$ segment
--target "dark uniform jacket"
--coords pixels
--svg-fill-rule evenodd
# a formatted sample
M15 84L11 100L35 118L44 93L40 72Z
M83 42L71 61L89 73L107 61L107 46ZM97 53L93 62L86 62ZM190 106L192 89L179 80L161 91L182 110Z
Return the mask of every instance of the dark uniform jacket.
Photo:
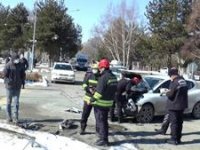
M117 101L123 101L124 99L125 98L121 95L126 91L126 87L128 83L128 80L124 78L120 80L117 85L116 98Z
M84 101L88 103L90 102L90 100L94 93L90 92L92 91L95 92L98 80L98 75L93 75L95 74L90 71L88 71L85 75L83 82L83 85L82 85L86 93L85 94Z
M113 73L109 70L104 70L104 71L99 78L95 94L94 95L91 100L93 105L100 107L107 108L112 107L114 98L117 86L117 79Z
M187 84L183 77L178 76L178 77L173 80L170 84L169 88L169 92L166 93L166 94L168 98L167 105L167 109L170 110L183 110L188 107L188 89Z
M5 65L4 72L4 79L5 87L9 89L20 89L22 84L23 74L24 76L23 69L20 63L16 64L14 64L12 60L10 61Z

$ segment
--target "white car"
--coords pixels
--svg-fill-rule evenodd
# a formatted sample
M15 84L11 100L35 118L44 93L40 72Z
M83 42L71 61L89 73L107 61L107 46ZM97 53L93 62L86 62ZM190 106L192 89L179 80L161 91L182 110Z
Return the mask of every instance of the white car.
M75 71L73 69L72 65L69 63L64 63L56 62L53 67L51 71L51 82L62 82L75 83Z
M136 104L138 108L138 111L136 117L138 122L140 122L147 123L152 121L154 117L154 116L158 116L163 115L166 113L166 108L167 96L160 93L161 89L164 89L169 88L170 80L171 79L167 76L161 75L145 75L144 77L143 75L143 80L147 82L150 88L147 93L143 94L143 96L138 100ZM186 79L188 87L188 108L183 112L187 114L191 113L194 118L200 119L200 89L198 83L193 80L189 79Z

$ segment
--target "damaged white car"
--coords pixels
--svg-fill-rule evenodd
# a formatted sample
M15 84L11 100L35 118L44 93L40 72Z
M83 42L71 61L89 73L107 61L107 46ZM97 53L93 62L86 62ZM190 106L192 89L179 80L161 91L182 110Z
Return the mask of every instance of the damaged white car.
M165 114L166 112L166 106L167 96L165 95L160 94L160 90L164 88L169 88L170 80L171 79L167 76L159 75L145 75L144 74L143 79L148 84L150 88L147 93L144 93L138 100L136 104L137 108L137 112L136 117L137 121L143 123L148 123L152 121L155 116L160 116ZM198 83L193 80L187 79L186 79L188 87L188 107L185 111L184 113L187 114L191 113L193 117L199 119L200 117L200 88L198 87Z

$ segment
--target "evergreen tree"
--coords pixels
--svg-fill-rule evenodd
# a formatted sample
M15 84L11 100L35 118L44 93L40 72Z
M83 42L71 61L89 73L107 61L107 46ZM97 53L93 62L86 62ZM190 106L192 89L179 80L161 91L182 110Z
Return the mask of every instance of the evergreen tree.
M7 20L7 34L4 36L8 37L4 40L8 40L10 43L10 47L15 50L23 49L26 48L26 44L28 41L27 37L26 36L26 25L28 25L28 18L29 14L27 9L26 8L23 3L21 3L17 5L17 6L10 10Z
M0 51L5 50L10 48L9 45L8 40L4 39L7 37L5 36L7 33L7 19L9 12L9 7L7 7L3 6L0 2Z
M171 61L172 63L172 55L178 52L180 47L183 43L184 39L187 37L187 33L185 27L186 22L189 15L191 11L191 0L154 0L148 4L147 9L147 13L146 15L149 21L149 29L151 32L154 42L149 42L155 44L151 46L157 53L161 53L163 57L160 59L162 59L167 56L167 63L168 67L172 67Z
M73 55L80 49L81 45L81 27L77 26L73 23L73 19L67 13L67 9L64 5L64 1L62 0L57 1L55 0L48 0L44 1L41 1L37 3L37 29L36 36L39 46L47 52L49 53L50 59L52 61L58 60L60 55L67 57L71 57Z

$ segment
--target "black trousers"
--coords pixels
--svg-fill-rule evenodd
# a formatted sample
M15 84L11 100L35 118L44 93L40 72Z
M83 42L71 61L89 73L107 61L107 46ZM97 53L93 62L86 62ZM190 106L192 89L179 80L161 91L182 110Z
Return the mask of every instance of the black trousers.
M96 121L96 125L97 133L99 134L100 140L107 141L108 141L108 115L109 109L107 108L101 108L97 106L95 106L94 109L95 117Z
M165 115L161 126L161 130L164 132L162 133L166 133L170 123L169 113L168 113L166 114Z
M25 85L26 76L26 73L24 71L23 75L22 84L23 89Z
M183 116L183 114L184 110L180 110L174 111L176 110L170 110L169 112L169 116L171 127L171 139L174 140L179 141L181 140L182 132Z
M85 130L85 129L87 125L88 118L91 112L93 106L92 105L88 105L84 100L83 113L82 111L81 124L81 129L84 130Z
M124 103L126 99L126 97L124 96L120 96L120 98L119 99L115 99L115 100L112 107L110 111L110 117L113 118L114 118L114 111L116 107L117 109L117 115L118 119L122 119L123 115L122 108Z

